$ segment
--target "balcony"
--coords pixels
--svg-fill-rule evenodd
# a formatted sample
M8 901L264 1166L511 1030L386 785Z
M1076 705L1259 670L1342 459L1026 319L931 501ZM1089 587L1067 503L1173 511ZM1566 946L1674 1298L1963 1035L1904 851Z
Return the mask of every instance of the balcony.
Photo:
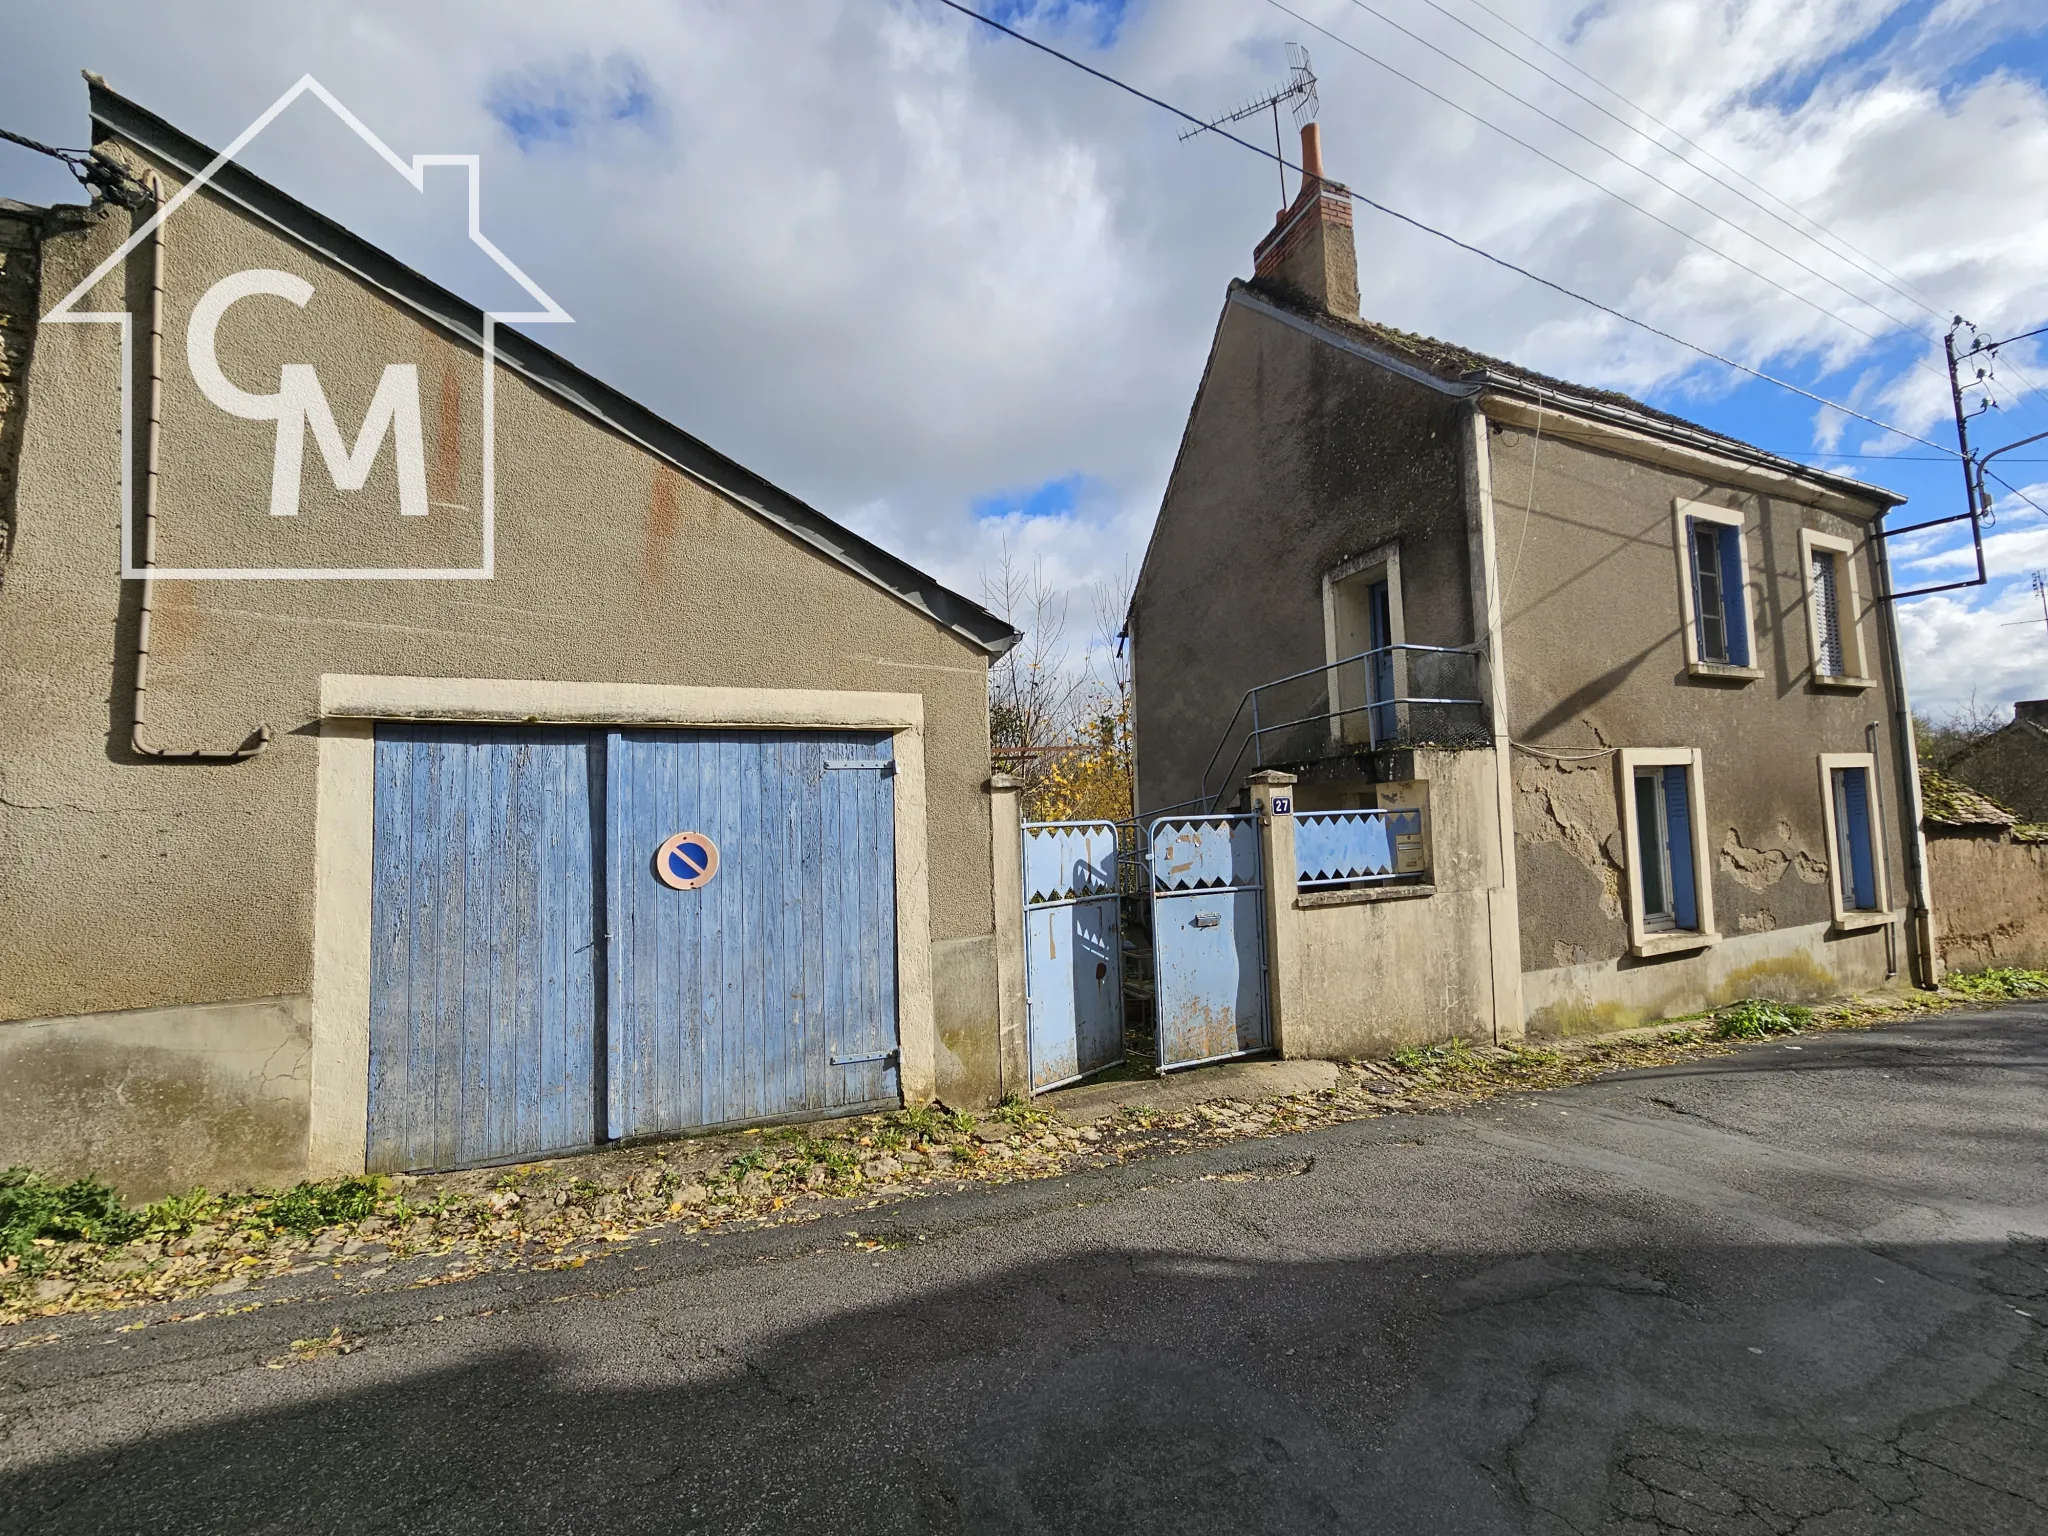
M1213 808L1251 772L1263 768L1289 768L1396 748L1489 746L1491 728L1480 693L1477 649L1396 644L1300 672L1252 688L1243 697L1204 773L1202 799Z

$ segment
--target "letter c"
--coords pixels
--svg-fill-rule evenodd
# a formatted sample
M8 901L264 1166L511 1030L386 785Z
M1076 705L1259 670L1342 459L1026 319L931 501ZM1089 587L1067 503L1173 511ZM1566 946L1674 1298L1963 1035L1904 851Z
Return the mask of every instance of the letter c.
M272 269L255 269L236 273L213 284L195 305L188 324L186 352L189 369L202 394L220 409L237 417L254 420L281 420L298 409L281 391L265 395L244 392L228 380L221 369L216 355L216 330L227 309L242 299L261 294L279 297L302 309L315 291L310 283L292 274Z

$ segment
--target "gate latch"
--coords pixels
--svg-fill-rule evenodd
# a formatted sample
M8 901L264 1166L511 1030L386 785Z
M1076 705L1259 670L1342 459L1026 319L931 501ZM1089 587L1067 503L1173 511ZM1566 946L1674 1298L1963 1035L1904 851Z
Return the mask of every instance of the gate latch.
M829 1058L830 1064L836 1066L846 1066L879 1062L892 1062L896 1060L898 1052L894 1049L865 1054L844 1056L834 1055Z
M1217 927L1220 923L1220 914L1214 912L1196 913L1190 925L1198 929Z

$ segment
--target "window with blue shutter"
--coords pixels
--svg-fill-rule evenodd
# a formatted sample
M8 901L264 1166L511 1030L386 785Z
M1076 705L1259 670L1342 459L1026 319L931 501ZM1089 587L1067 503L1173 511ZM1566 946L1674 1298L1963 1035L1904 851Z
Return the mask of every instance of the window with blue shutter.
M1662 769L1664 809L1670 878L1673 924L1678 929L1691 930L1699 928L1693 839L1689 803L1688 768L1674 765Z
M1647 931L1695 930L1699 929L1698 870L1690 802L1690 769L1684 765L1640 768L1634 772L1637 870L1642 926Z
M1844 909L1869 912L1878 908L1868 770L1861 767L1833 769L1832 774L1837 847L1836 876Z
M1695 640L1698 659L1703 663L1750 666L1744 573L1739 526L1690 517L1686 519L1691 563L1695 616Z

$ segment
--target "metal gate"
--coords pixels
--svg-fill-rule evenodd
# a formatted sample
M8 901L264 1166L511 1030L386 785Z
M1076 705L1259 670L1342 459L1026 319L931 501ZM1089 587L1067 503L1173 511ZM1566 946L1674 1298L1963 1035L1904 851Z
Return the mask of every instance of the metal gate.
M1151 823L1150 852L1158 1067L1161 1071L1258 1052L1269 1048L1263 914L1264 889L1258 823L1255 815L1164 816Z
M1025 823L1022 852L1025 914L1027 1025L1032 1092L1067 1084L1120 1063L1124 1058L1122 947L1117 861L1117 828L1110 822Z

